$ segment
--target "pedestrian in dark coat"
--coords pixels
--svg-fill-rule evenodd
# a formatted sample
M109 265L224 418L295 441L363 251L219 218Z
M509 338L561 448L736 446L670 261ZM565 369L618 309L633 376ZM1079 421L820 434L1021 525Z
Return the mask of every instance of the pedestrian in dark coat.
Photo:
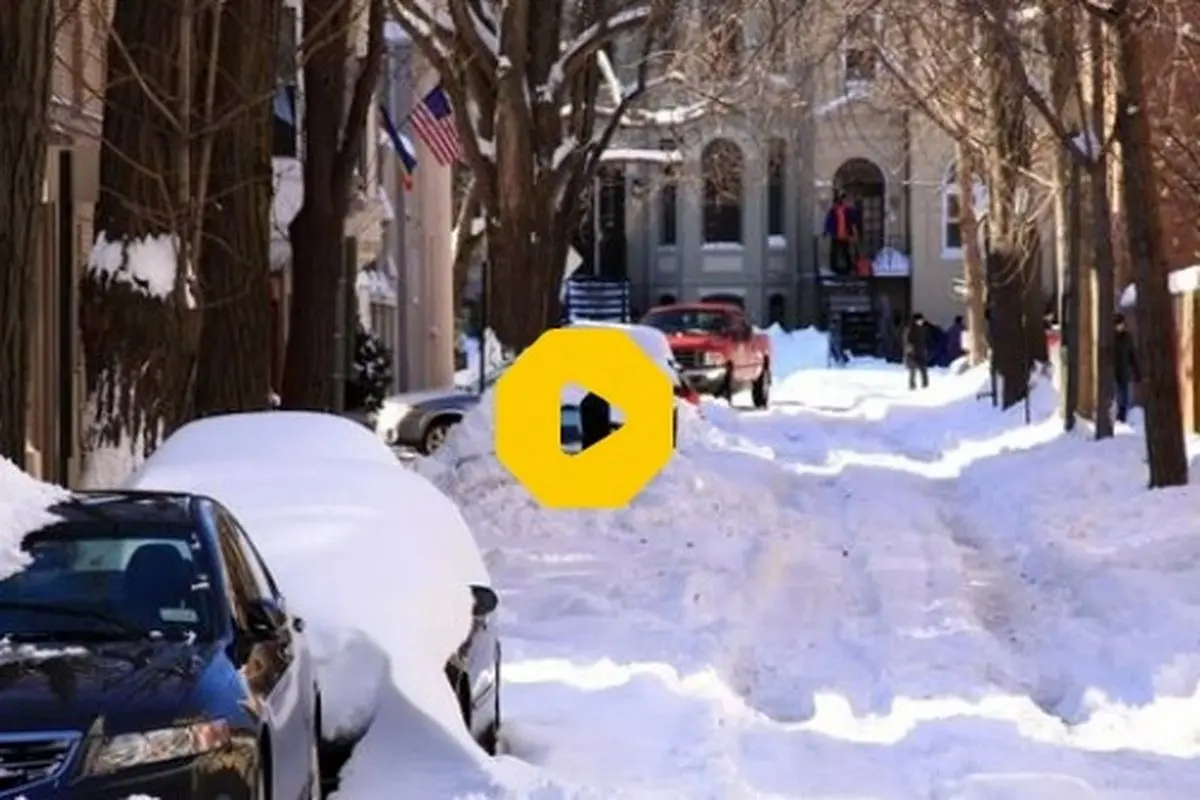
M909 388L914 391L917 387L917 378L920 378L921 388L927 388L929 384L928 372L929 352L928 331L924 315L914 312L903 334L904 359L908 372Z
M965 329L964 321L962 315L957 315L949 327L946 332L946 357L949 363L952 363L964 355L964 350L962 342Z
M1116 420L1122 422L1126 421L1132 397L1132 385L1141 382L1140 368L1137 357L1135 343L1127 327L1123 314L1116 314L1114 318L1114 365Z

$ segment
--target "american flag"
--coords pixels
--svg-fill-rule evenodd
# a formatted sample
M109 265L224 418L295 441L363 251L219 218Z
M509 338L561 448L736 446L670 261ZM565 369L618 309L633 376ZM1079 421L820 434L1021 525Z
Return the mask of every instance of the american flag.
M429 148L437 162L444 166L449 166L459 159L460 151L453 111L449 99L440 85L437 85L425 96L411 114L411 123L416 133Z

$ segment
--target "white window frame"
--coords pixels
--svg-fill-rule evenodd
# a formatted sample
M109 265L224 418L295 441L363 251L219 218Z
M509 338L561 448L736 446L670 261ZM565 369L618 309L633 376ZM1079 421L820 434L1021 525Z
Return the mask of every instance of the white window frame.
M939 218L941 246L941 256L943 260L952 260L961 259L963 254L961 223L961 215L963 204L955 171L955 164L952 160L944 172L939 190ZM951 223L948 207L950 197L958 198L960 216L957 223L960 227L960 244L957 248L949 246L948 228ZM969 200L975 213L978 222L986 212L987 196L986 186L977 179L973 183L973 194Z
M946 260L960 259L963 255L961 222L962 200L956 179L951 181L953 166L945 173L939 191L939 214L941 245L941 259ZM957 225L959 229L959 246L953 248L949 243L949 228L952 224ZM951 198L957 199L959 204L959 215L957 220L951 220L949 210Z

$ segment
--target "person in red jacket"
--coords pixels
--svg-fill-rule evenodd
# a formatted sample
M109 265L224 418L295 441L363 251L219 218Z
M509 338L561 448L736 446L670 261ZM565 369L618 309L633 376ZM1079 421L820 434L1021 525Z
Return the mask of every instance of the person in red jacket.
M853 250L859 231L857 212L855 208L846 201L845 193L838 191L834 197L834 202L826 216L825 227L825 235L829 237L831 242L830 259L830 268L837 275L851 275L854 271L854 263Z

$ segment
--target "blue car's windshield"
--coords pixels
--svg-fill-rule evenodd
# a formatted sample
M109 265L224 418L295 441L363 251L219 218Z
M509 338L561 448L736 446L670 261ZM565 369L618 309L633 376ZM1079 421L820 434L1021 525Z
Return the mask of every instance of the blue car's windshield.
M22 547L30 561L23 570L0 581L0 639L54 639L58 640L127 639L184 636L207 638L212 634L218 606L211 579L214 563L203 540L191 526L100 522L61 522L26 536Z

